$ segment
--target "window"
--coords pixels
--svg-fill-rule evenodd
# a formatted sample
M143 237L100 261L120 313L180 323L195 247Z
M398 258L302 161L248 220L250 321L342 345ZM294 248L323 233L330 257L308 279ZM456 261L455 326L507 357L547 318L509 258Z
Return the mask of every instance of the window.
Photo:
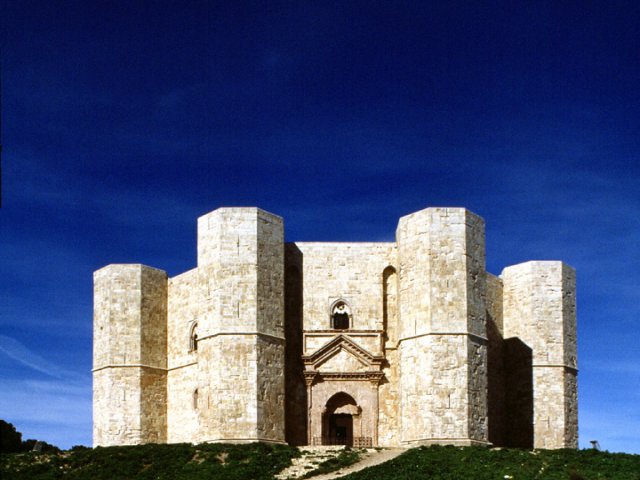
M190 323L189 332L189 352L192 352L197 351L198 345L197 324L198 323L194 321Z
M351 319L350 310L349 306L343 301L337 301L333 306L331 312L331 328L334 329L344 330L349 328Z
M397 314L398 307L397 302L397 274L394 267L389 266L383 270L382 283L383 289L382 293L383 301L383 329L389 346L397 346L398 325Z

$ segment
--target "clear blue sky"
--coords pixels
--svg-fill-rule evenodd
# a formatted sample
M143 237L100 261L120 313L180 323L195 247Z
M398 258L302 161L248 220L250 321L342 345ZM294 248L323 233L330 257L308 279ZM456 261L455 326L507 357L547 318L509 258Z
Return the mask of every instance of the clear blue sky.
M173 2L0 0L2 73L3 206L0 212L0 417L13 423L28 438L39 438L64 447L91 443L92 271L110 263L145 263L175 275L195 266L195 218L218 207L256 205L284 217L287 240L393 240L398 217L428 206L464 206L486 219L488 271L497 274L508 265L532 259L561 259L577 269L578 289L580 444L585 448L593 438L608 450L640 453L640 354L638 330L640 294L640 2L459 2Z

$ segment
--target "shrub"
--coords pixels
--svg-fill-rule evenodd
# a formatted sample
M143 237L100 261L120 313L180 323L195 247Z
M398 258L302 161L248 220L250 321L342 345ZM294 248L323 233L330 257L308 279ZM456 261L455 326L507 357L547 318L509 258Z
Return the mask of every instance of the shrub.
M0 419L0 453L12 453L21 451L22 447L22 434L16 430L16 429L12 424Z
M155 445L89 448L76 446L70 451L58 453L24 453L0 454L0 478L15 480L122 480L272 480L274 475L290 465L292 457L300 455L297 449L283 445L257 444L238 445L220 444L187 444ZM493 449L473 447L432 446L413 449L386 463L346 476L344 480L397 480L423 478L431 480L453 480L463 479L486 480L506 479L525 480L640 480L640 455L616 454L591 450L553 450ZM356 451L345 450L337 459L322 467L341 468L353 460Z

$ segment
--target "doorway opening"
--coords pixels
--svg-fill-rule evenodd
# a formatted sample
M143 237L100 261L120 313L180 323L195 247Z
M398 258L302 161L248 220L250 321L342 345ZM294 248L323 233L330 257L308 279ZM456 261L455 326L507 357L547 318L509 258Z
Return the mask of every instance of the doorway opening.
M329 445L342 445L353 446L353 417L349 414L331 414L328 419L329 427Z
M341 445L354 446L354 423L359 425L360 421L360 409L353 398L344 392L340 392L331 397L328 401L323 414L322 424L322 445Z

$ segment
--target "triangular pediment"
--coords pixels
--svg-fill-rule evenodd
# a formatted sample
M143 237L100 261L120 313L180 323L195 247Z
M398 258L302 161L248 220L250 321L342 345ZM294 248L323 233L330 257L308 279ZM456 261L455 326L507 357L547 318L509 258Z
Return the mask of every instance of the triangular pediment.
M315 365L316 369L321 372L363 372L368 370L368 364L346 349L340 348L331 355L324 359L319 363Z
M344 335L339 335L317 350L313 354L303 357L304 363L315 370L321 371L346 372L380 370L383 357L374 355L356 343L348 337Z

